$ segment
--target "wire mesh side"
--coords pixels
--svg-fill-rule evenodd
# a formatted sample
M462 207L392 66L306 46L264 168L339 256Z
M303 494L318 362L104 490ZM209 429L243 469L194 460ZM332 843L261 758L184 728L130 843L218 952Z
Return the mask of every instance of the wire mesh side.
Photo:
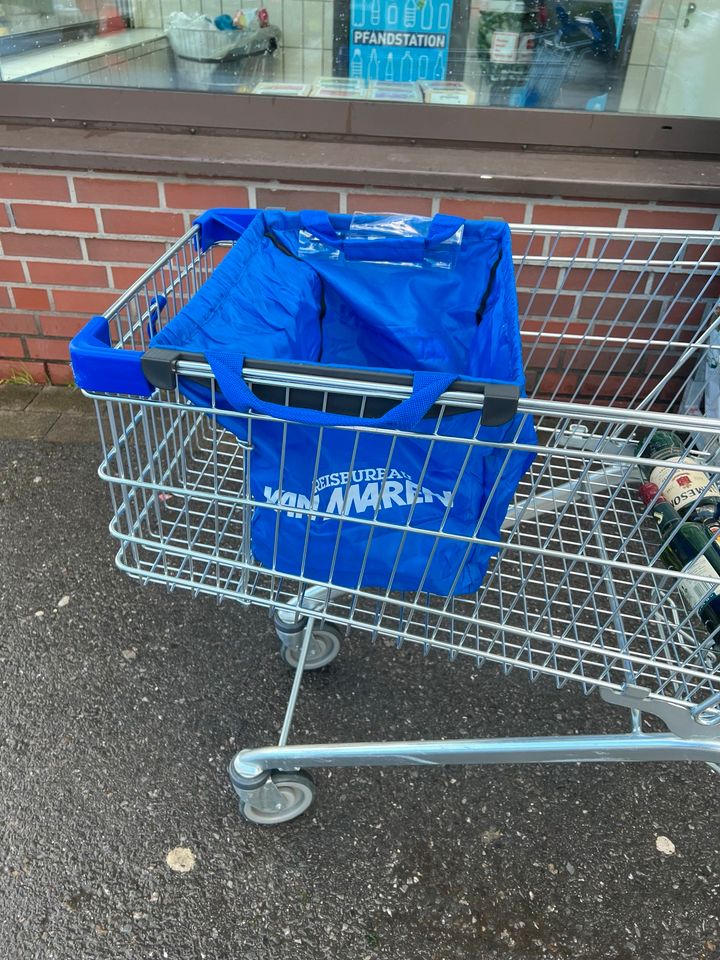
M720 233L514 225L512 229L516 277L528 391L538 398L570 400L583 403L676 412L685 382L709 350L708 331L720 323Z
M658 698L700 705L720 690L720 675L713 647L719 633L709 634L699 618L703 600L717 584L711 579L673 572L666 568L657 528L635 492L641 476L631 425L585 420L585 424L547 412L539 417L535 462L518 489L501 538L489 541L499 550L479 590L471 595L436 596L423 589L422 575L414 592L393 590L392 576L384 588L364 585L362 572L352 588L330 575L323 580L287 572L278 540L270 564L261 565L254 557L251 519L258 509L302 520L308 539L324 514L288 495L268 499L252 484L253 450L177 394L164 397L164 404L114 400L107 404L109 454L101 470L113 493L115 512L112 529L120 544L117 563L127 572L144 580L274 608L295 608L312 596L315 609L328 620L460 658L527 671L532 679L549 675L559 686L577 682L588 692L599 686L617 689L627 682L648 686ZM384 521L380 490L374 509L358 513L342 511L342 525L393 528L402 536L420 536L459 543L469 551L484 538L481 526L458 534L444 520L436 531L417 527L411 501L404 526ZM241 434L264 419L252 414L237 418ZM287 495L298 480L280 471L279 486ZM693 582L696 602L689 605L684 582ZM327 428L320 442L332 444L334 428ZM720 468L707 464L704 468L717 480ZM445 439L441 442L475 445L483 442ZM355 463L344 464L351 477ZM418 434L417 443L433 442Z
M679 231L527 225L511 225L522 342L529 395L542 399L677 412L686 383L713 352L712 332L720 330L720 233L709 231ZM133 288L122 305L109 314L113 343L122 349L145 349L152 334L175 316L210 275L228 247L222 244L200 253L191 234L173 252L158 262L146 281Z

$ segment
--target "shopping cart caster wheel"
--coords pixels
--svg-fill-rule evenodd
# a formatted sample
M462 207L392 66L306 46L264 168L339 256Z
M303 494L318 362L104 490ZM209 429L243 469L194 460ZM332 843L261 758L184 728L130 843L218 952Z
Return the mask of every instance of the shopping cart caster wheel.
M242 817L255 824L265 826L273 826L288 822L302 815L313 804L315 797L315 786L310 776L304 772L289 773L278 771L271 773L270 778L275 789L270 792L262 788L248 793L257 793L257 797L240 800L239 807Z
M305 671L319 670L327 666L334 661L340 650L342 634L337 626L327 623L314 627L304 666ZM293 669L297 668L304 630L304 625L300 625L299 629L289 632L286 625L276 614L275 619L275 625L281 644L280 654L285 663Z

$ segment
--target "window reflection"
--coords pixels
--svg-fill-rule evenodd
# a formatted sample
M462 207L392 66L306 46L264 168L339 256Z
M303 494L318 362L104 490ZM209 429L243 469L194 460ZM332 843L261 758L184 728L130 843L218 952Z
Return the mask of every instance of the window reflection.
M0 0L0 77L9 81L231 92L267 95L445 104L720 117L720 101L715 94L720 80L720 0L447 0L268 0L264 7L235 7L213 0Z

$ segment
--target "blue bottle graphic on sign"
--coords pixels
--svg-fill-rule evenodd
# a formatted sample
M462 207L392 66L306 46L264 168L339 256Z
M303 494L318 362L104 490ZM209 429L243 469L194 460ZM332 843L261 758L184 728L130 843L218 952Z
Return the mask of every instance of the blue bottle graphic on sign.
M426 0L422 10L421 21L421 28L427 31L431 30L433 25L434 13L432 0Z
M400 81L408 82L412 80L413 60L408 50L406 51L401 61L400 68Z
M398 18L399 12L397 3L390 3L386 9L386 21L388 27L396 27L398 23Z
M353 19L353 26L356 28L363 28L365 24L365 2L358 2L354 4Z
M447 30L449 25L450 17L450 7L449 3L445 2L440 4L438 18L437 28L442 31Z
M429 68L429 59L426 54L422 54L419 59L418 66L418 80L428 80L429 76L428 72Z
M442 52L438 50L437 56L433 73L433 80L443 80L444 74Z
M394 71L393 54L391 50L387 56L385 65L384 78L387 81L394 81Z
M372 0L370 11L370 18L372 26L378 26L380 22L380 0Z
M403 12L403 26L407 28L415 27L417 11L415 0L406 0Z
M374 81L378 79L378 60L377 51L373 48L370 55L368 67L368 75L367 79L370 81Z
M351 78L355 78L362 79L362 55L360 49L356 48L353 54L351 63L350 72Z

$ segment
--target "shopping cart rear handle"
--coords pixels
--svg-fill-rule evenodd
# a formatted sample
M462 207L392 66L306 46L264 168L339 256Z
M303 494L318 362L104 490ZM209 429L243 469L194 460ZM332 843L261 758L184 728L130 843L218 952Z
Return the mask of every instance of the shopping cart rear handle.
M75 381L78 387L88 392L150 397L155 389L172 390L177 386L177 363L208 364L204 354L153 347L142 352L112 347L108 318L95 315L70 342L70 355ZM519 389L511 384L473 381L458 379L446 391L482 394L482 426L501 426L511 421L517 412ZM246 368L280 374L291 373L314 377L338 378L346 380L362 380L367 378L367 371L299 363L284 363L247 359ZM373 381L383 385L412 387L413 376L401 372L372 370ZM310 390L306 398L294 401L311 409L319 394ZM266 386L266 400L273 400L272 387Z
M411 374L389 370L362 370L354 368L245 358L242 370L251 373L289 374L302 379L309 377L366 383L370 374L373 383L383 386L413 388L414 379ZM482 409L481 424L485 427L498 427L509 423L517 413L520 390L515 384L457 379L446 388L447 393L464 393L482 396ZM177 386L177 368L179 363L209 364L204 354L154 347L142 354L141 365L144 378L159 389L170 390ZM268 403L278 407L292 406L312 410L320 410L329 402L323 391L303 390L301 384L292 388L292 400L288 405L285 387L268 383L258 383L253 386L259 405ZM394 407L397 401L379 397L371 398L358 395L342 398L343 402L357 400L357 409L336 409L333 413L357 418L363 410L362 419L381 417ZM453 409L453 413L476 412L478 407L466 408L458 407ZM437 416L438 410L433 406L425 416Z

